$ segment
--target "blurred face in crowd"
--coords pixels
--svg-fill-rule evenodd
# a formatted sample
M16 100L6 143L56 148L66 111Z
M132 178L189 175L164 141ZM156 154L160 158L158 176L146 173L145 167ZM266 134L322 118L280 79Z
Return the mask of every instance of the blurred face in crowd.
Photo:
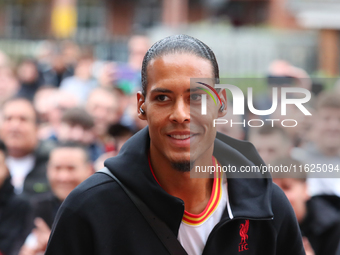
M39 120L41 121L48 122L48 113L51 109L53 106L53 99L54 95L58 93L58 89L57 88L49 87L45 87L47 88L42 88L38 90L35 94L34 99L34 106L39 115Z
M55 72L56 71L57 73L61 73L65 70L66 66L65 68L65 62L63 56L58 54L55 54L53 57L51 63L52 61L51 65Z
M83 80L86 80L90 78L91 76L91 70L93 61L89 58L90 59L81 59L77 64L75 71L75 75L79 78Z
M93 143L95 139L95 135L93 129L87 129L79 125L71 125L65 122L62 122L59 127L57 133L58 131L58 140L64 142L68 141L77 142L85 145L89 145Z
M94 127L96 135L100 137L106 135L108 128L110 125L118 122L120 117L119 112L118 101L116 97L113 93L98 89L98 90L93 91L90 95L88 99L87 106L87 110L94 119L95 127Z
M23 99L20 99L8 102L4 105L2 115L1 137L9 151L9 155L15 157L22 157L29 154L33 152L36 147L38 142L37 135L36 115L32 105L27 101Z
M250 135L249 141L254 145L259 154L266 164L270 163L276 160L277 159L284 157L288 155L291 148L288 142L284 140L283 136L282 136L277 132L273 132L275 133L263 135L255 133Z
M108 88L112 88L114 83L115 83L117 76L117 64L115 63L105 63L101 68L98 78L98 83L99 81L100 86Z
M273 180L284 192L291 204L296 215L298 222L301 223L304 218L306 214L306 203L309 198L309 196L307 190L307 186L306 182L300 179L288 178L274 178Z
M93 172L91 166L87 160L85 151L81 148L65 147L60 148L56 148L51 152L47 170L47 176L51 186L52 190L59 200L63 201L73 189L83 181L89 177Z
M19 88L19 84L13 73L11 69L7 67L0 67L0 104L12 96L17 92Z
M150 43L149 39L145 36L134 36L130 39L129 44L129 54L130 52L129 58L129 62L130 66L136 70L140 70L142 66L143 59L147 51L150 47Z
M320 109L316 112L312 130L315 142L319 149L325 154L331 156L337 155L339 153L340 145L340 109L336 108L325 107Z
M74 65L75 62L79 59L80 51L79 46L73 42L71 41L67 41L63 43L62 48L62 54L66 65Z
M67 109L75 107L79 105L79 103L77 99L74 95L67 93L69 92L61 91L60 90L55 93L54 93L51 99L51 104L52 104L48 111L48 122L57 129L60 124L60 122L63 114Z
M26 62L21 63L19 67L18 68L18 77L21 82L26 83L31 83L35 82L38 77L38 71L36 66L33 62L29 61L24 61Z

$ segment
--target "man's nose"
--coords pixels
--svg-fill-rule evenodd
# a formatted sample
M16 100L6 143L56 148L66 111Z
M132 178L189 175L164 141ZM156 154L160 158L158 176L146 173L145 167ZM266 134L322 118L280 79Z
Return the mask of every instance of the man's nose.
M57 178L59 182L68 182L70 179L70 175L67 169L63 169L59 171Z
M190 122L190 105L186 103L185 103L183 99L179 99L181 100L177 100L173 107L172 112L170 116L170 120L173 122L179 123Z
M12 118L9 120L8 121L10 128L15 129L19 128L21 126L21 122L19 118Z

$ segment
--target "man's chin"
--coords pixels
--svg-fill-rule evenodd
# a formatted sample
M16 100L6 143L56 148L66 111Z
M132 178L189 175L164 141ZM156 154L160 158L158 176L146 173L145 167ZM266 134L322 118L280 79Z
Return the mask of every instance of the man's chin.
M172 168L180 172L191 172L189 171L193 168L194 164L194 161L184 160L186 161L177 161L171 162L171 164Z

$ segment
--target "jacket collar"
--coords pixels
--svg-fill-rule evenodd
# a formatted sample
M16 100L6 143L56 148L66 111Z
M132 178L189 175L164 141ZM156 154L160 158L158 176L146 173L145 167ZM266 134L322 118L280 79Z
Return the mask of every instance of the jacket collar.
M150 145L149 129L146 127L131 138L125 143L118 155L105 161L105 166L125 185L142 199L156 215L166 223L176 236L184 213L184 202L180 199L170 195L163 190L154 178L149 167L148 160L148 153ZM273 214L271 208L271 179L256 178L252 179L246 179L232 178L237 176L231 176L227 178L230 204L234 217L259 218L271 218ZM263 163L253 146L249 143L244 144L240 141L222 135L218 135L215 141L214 155L219 161L223 165L233 164L237 166ZM247 154L254 154L246 157L242 155L243 152ZM241 150L234 149L233 146L240 146ZM233 143L230 145L226 144L228 141Z

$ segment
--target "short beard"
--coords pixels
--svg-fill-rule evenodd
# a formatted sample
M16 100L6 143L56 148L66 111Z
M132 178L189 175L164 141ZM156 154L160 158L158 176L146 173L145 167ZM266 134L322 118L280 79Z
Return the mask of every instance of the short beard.
M171 164L172 168L180 172L191 172L189 171L193 168L194 164L194 161L181 161L177 162L171 162Z

